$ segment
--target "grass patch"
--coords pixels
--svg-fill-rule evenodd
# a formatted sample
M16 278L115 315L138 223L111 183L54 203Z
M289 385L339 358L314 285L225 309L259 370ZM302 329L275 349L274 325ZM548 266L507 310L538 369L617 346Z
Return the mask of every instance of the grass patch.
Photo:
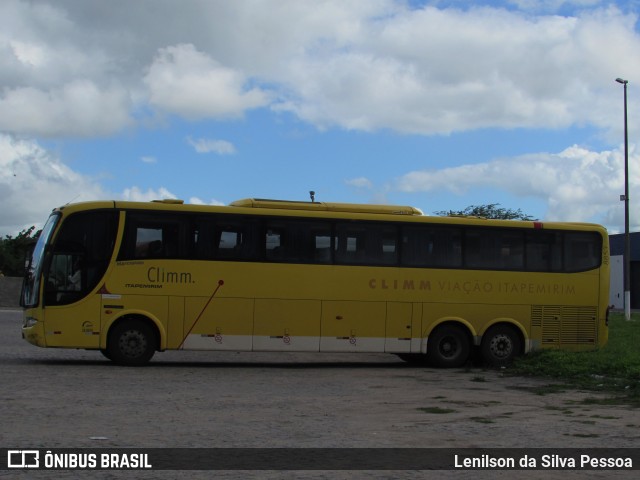
M455 413L456 411L457 410L447 408L435 407L424 407L416 409L424 413L437 414L442 414Z
M514 389L519 390L527 391L536 395L545 396L543 395L552 394L562 393L571 388L573 386L562 383L564 384L550 384L537 386L525 387L513 387Z
M545 406L544 409L552 411L556 411L566 415L571 415L575 412L565 407L551 406Z
M562 350L542 350L520 358L506 371L511 374L536 376L551 378L562 382L563 387L577 388L602 392L613 395L618 403L626 403L640 408L640 335L640 314L632 314L632 321L626 321L623 314L611 313L609 325L609 340L607 345L601 349L593 351L574 352Z
M494 423L496 422L492 419L485 417L470 417L470 420L478 423L489 424Z

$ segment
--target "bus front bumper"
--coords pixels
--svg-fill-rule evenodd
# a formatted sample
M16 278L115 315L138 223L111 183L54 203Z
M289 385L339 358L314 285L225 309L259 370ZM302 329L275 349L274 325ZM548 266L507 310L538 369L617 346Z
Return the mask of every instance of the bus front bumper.
M41 321L29 315L25 311L25 314L22 329L22 338L32 344L41 347L46 347L45 337L44 322Z

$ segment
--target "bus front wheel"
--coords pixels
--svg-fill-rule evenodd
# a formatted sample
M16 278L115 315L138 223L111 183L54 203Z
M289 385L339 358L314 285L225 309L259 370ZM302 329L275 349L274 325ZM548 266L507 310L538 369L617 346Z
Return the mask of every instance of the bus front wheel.
M488 330L483 336L481 344L481 351L483 359L488 365L499 367L508 365L513 362L514 358L520 354L522 349L522 344L519 333L512 327L508 325L496 325Z
M145 322L138 320L129 320L117 324L109 336L107 352L110 359L118 364L136 366L145 364L151 359L155 352L156 348L156 336L154 330Z
M450 368L460 367L465 364L469 357L471 348L469 337L462 327L455 325L444 325L439 327L429 335L427 349L427 356L430 363L437 367Z

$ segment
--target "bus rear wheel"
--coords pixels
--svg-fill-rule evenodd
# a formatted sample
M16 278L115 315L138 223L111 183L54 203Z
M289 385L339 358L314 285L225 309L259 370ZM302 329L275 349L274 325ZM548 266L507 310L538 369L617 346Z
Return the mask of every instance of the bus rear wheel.
M512 327L508 325L496 325L488 330L484 335L481 344L481 351L483 360L488 364L492 366L499 367L508 365L522 352L522 344L519 333Z
M137 366L146 364L154 355L156 348L156 335L153 329L145 322L138 320L132 320L128 321L124 321L115 326L109 337L107 349L108 357L117 364L124 365Z
M469 337L462 327L455 325L443 325L435 330L428 338L427 355L429 362L435 366L445 368L452 368L459 367L465 364L469 358L471 347Z

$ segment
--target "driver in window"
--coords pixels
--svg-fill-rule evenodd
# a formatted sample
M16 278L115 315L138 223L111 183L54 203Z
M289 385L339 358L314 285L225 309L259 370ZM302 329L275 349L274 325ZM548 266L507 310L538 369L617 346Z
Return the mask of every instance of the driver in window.
M78 291L81 289L81 263L80 259L76 259L73 265L73 274L68 277L69 283L69 290L73 290Z

